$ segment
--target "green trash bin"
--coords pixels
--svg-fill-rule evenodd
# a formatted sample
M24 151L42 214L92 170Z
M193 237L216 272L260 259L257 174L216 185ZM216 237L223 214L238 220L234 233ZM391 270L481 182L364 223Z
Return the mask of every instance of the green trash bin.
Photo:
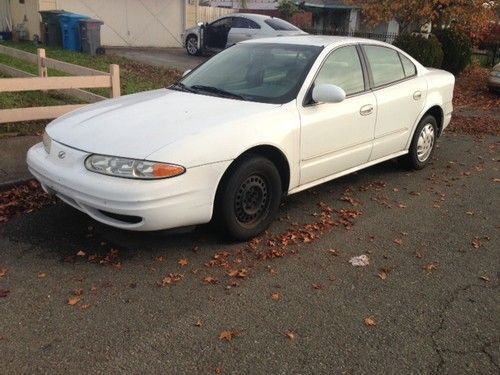
M68 13L63 10L49 10L45 11L41 11L39 12L42 18L43 30L43 34L44 40L46 45L53 46L62 46L62 37L61 28L58 16L63 13Z

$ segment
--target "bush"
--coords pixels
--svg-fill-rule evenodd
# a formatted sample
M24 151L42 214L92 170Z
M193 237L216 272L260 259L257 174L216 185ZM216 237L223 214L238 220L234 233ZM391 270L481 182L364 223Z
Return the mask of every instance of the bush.
M419 35L401 34L394 40L394 45L399 48L408 53L423 65L427 67L440 68L443 60L443 50L441 45L437 38L430 36L429 38L425 38Z
M434 33L441 43L443 48L444 56L442 68L456 75L460 74L470 63L472 54L472 41L468 36L461 32L451 29L445 29L441 30L438 30Z

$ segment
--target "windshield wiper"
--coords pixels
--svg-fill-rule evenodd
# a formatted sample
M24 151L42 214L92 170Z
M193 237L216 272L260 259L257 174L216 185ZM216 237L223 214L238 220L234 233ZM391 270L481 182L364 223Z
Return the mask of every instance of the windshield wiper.
M246 100L247 98L241 95L229 92L225 90L210 86L200 85L194 85L189 88L201 91L203 91L215 94L222 97L233 98L235 99Z
M168 88L181 91L195 93L196 91L192 89L180 82L177 82L168 87Z

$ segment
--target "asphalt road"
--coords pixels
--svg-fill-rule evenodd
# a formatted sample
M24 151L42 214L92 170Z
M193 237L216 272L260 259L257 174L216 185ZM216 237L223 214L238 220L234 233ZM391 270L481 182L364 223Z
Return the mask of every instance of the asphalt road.
M473 139L465 136L447 135L441 140L432 165L420 172L404 172L392 161L287 198L284 202L280 218L257 244L230 244L207 225L190 232L129 233L103 226L61 203L15 218L0 227L0 270L7 270L0 282L0 330L0 374L58 373L225 374L499 374L500 357L499 226L498 162L500 138ZM292 228L299 241L314 236L314 240L285 246L269 246L289 237L279 236ZM367 267L353 267L348 259L365 253L371 261ZM339 211L345 210L338 226L327 227L329 207L333 208L332 218L338 221ZM227 270L239 271L241 278L227 275ZM67 304L70 297L76 305Z

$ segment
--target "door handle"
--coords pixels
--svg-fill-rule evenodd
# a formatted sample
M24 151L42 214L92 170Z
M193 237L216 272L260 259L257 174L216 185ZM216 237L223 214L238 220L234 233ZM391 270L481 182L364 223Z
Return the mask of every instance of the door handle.
M413 99L417 101L421 99L422 95L422 92L420 91L416 91L413 95Z
M373 105L369 104L367 105L365 105L360 108L360 113L362 116L366 116L371 114L373 111Z

